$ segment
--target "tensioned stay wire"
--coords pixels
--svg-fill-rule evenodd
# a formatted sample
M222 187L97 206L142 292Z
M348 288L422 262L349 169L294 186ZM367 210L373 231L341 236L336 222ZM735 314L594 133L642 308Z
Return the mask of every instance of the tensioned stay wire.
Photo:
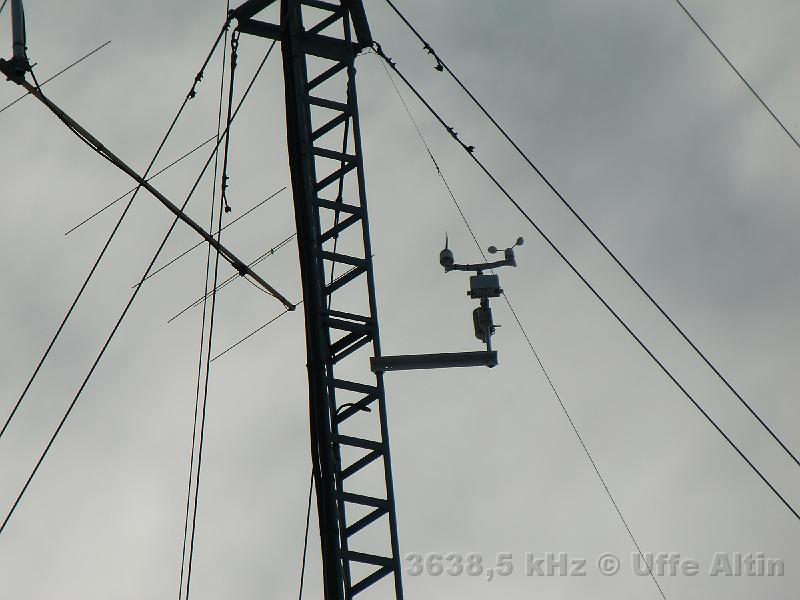
M47 455L99 363L130 308L135 300L143 280L150 272L179 220L179 216L176 216L147 267L139 283L135 288L129 300L118 319L70 404L39 458L37 462L0 527L0 535L5 528ZM273 49L276 44L272 43L256 70L242 96L232 116L232 122L234 121ZM217 144L202 168L180 209L181 213L185 209L217 151L219 144ZM90 145L94 151L105 157L98 149Z
M461 140L454 128L447 124L441 116L397 67L396 63L385 54L379 44L375 43L375 51L401 79L426 108L470 157L501 193L534 229L542 239L571 270L619 323L634 340L702 415L758 476L762 481L795 517L800 521L800 515L777 489L724 431L666 366L613 308L573 263L525 210L475 153L475 147L468 145Z
M189 533L189 516L191 503L192 491L197 495L197 483L195 483L195 450L197 441L198 425L198 415L200 411L201 395L201 382L203 371L203 365L207 312L207 300L210 277L212 245L207 243L207 251L205 272L204 295L199 346L192 436L190 454L190 467L187 488L179 581L179 600L182 598L184 577L186 566L186 550ZM216 134L216 145L219 146L224 94L224 86L227 58L227 30L224 42L220 80ZM214 231L217 174L219 153L215 153L210 213L209 222L209 231ZM203 422L205 415L205 395L203 401ZM193 542L194 536L194 522L191 533ZM229 1L226 8L226 15L229 8ZM142 282L151 277L148 275ZM187 597L189 592L187 583Z
M23 401L78 303L94 275L100 263L126 216L141 187L138 186L117 221L79 290L34 370L0 431L0 439L3 436ZM220 31L200 70L195 77L193 83L161 141L146 170L144 177L148 175L187 104L189 100L195 97L197 85L202 79L204 70L208 64L228 25L227 21L225 25Z
M664 593L641 549L639 544L596 463L583 438L534 346L530 337L518 316L506 292L503 292L503 297L515 320L519 329L528 345L534 358L548 383L562 411L566 417L578 441L581 446L632 542L645 565L663 600L667 600ZM431 150L406 101L393 79L387 67L380 61L391 84L402 104L409 118L432 162L438 175L446 189L468 231L484 261L488 263L488 259L471 225Z
M677 323L667 311L644 286L641 282L628 268L611 248L603 241L595 231L551 181L467 87L463 82L449 67L391 0L385 1L423 45L424 50L436 60L436 71L446 71L469 98L528 165L539 177L605 252L707 366L738 400L795 463L800 467L800 460L735 388L726 376L712 363L710 359ZM744 83L789 136L796 145L800 146L794 137L725 55L679 0L675 0L678 4Z

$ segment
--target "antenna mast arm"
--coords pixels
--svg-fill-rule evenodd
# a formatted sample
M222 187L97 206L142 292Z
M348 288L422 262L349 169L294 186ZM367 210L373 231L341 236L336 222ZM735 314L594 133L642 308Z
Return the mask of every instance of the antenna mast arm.
M294 310L297 306L281 294L248 266L231 251L218 241L207 231L161 193L65 112L45 96L41 91L16 73L13 62L0 59L0 71L11 80L25 88L28 92L39 100L64 123L105 158L119 169L128 175L156 198L179 219L188 225L213 247L243 276L248 275L269 293L277 299L289 310Z

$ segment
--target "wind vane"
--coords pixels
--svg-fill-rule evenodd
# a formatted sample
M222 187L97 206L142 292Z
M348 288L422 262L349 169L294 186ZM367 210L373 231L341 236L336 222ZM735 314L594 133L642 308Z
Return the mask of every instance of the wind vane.
M488 299L499 297L503 292L499 283L499 275L492 273L487 275L483 272L506 266L517 267L513 248L524 245L523 237L519 237L514 244L503 251L505 257L501 260L474 264L459 264L455 262L454 253L449 247L447 236L445 247L440 253L439 261L447 273L454 271L475 272L470 278L470 289L466 292L469 297L480 300L480 305L473 310L473 322L475 337L486 345L486 351L455 352L445 353L385 356L371 358L372 372L479 366L493 367L498 365L497 352L492 349L491 338L496 329ZM489 246L488 251L491 255L499 251L496 246Z

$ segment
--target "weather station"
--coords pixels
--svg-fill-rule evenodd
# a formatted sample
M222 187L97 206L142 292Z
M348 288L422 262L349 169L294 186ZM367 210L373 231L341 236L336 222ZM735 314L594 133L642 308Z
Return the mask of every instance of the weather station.
M439 261L446 274L455 271L476 273L469 278L470 289L466 292L470 298L479 300L479 306L473 310L472 316L475 337L486 346L486 351L455 352L386 356L371 358L371 369L375 372L481 366L492 368L498 365L497 351L492 349L491 339L499 325L494 324L489 299L500 297L503 293L497 273L485 274L484 272L507 266L517 267L514 248L523 245L524 241L522 237L518 238L513 246L506 248L503 252L504 256L503 260L473 264L457 264L446 235L444 250L440 252ZM491 254L499 253L497 247L489 246L487 250Z
M286 313L303 314L303 445L307 431L311 473L308 473L308 515L315 499L321 560L321 592L325 600L353 600L355 597L403 600L402 560L389 438L385 374L399 371L499 366L498 351L492 345L498 326L492 314L492 299L503 298L530 350L533 368L540 370L635 552L646 563L642 550L500 281L499 270L518 266L515 250L525 243L521 236L509 247L489 246L483 263L458 263L446 233L439 263L448 277L452 272L468 274L467 298L477 303L472 305L471 329L483 349L442 353L383 355L368 208L355 59L369 53L386 71L479 251L483 250L451 187L393 80L396 76L522 222L650 363L672 392L688 401L705 421L715 439L734 452L739 467L754 476L765 498L800 522L796 501L783 494L770 471L763 471L583 271L570 252L564 252L475 149L461 139L455 129L375 41L363 0L247 0L229 10L207 57L145 172L134 169L43 92L28 55L23 0L8 1L11 21L11 58L0 59L0 73L46 107L77 139L137 184L127 208L143 189L167 210L172 223L54 431L0 524L0 538L152 270L174 227L186 227L208 256L178 600L189 597L210 363ZM260 259L248 262L232 243L221 241L223 216L232 210L226 202L230 132L241 106L274 47L279 46L294 233L284 243L296 237L300 301L291 300L257 270ZM184 201L173 201L153 185L151 169L185 107L196 95L208 63L221 46L223 56L216 144ZM592 251L608 259L660 320L689 345L692 360L699 358L799 468L798 458L512 138L390 0L385 1L420 43L426 59L434 58L436 72L450 78L598 245ZM209 279L211 256L234 270L230 280L244 280L277 302L284 312L211 359L216 284ZM234 80L241 35L264 39L269 49L235 107ZM128 211L124 211L0 431L0 439L11 423ZM210 226L199 224L185 209L210 164L215 164ZM299 591L301 597L308 545L308 516ZM648 564L645 573L666 600L656 575ZM459 303L438 296L434 301L459 311ZM224 102L227 58L227 103ZM206 326L206 299L211 298Z

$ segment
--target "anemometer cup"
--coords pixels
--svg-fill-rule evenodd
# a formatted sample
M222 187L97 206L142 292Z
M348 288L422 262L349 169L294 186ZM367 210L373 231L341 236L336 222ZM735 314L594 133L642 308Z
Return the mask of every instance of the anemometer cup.
M440 264L447 270L451 268L455 264L454 255L451 249L445 248L440 252L439 259Z

